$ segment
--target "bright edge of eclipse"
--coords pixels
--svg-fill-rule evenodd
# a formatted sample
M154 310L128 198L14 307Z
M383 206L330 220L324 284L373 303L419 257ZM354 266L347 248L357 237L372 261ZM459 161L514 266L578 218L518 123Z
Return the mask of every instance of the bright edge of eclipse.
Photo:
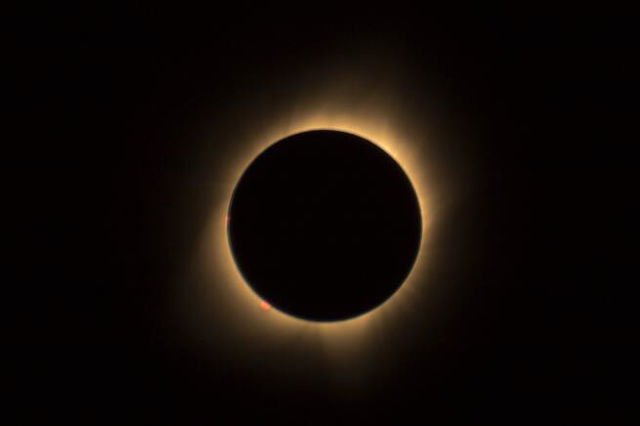
M238 155L227 163L226 168L218 172L222 183L214 199L215 207L208 225L199 263L203 268L205 293L202 298L216 305L225 304L230 327L248 334L247 327L251 328L250 335L265 338L270 336L297 335L301 332L321 336L324 340L342 347L355 345L354 341L365 337L373 331L378 332L399 309L410 308L413 294L424 284L420 278L424 269L426 233L431 222L429 195L422 162L424 144L399 131L390 124L390 118L385 111L376 111L372 108L355 110L348 108L331 113L326 106L307 114L294 113L270 129L257 130L243 143L238 143ZM331 130L349 133L359 136L380 147L396 161L407 175L418 197L422 224L420 246L413 268L399 289L381 305L359 316L335 322L315 322L291 316L274 308L266 309L264 302L245 281L235 263L227 235L227 222L234 219L227 215L233 192L242 175L251 162L266 149L287 136L313 130ZM387 104L383 110L392 109Z

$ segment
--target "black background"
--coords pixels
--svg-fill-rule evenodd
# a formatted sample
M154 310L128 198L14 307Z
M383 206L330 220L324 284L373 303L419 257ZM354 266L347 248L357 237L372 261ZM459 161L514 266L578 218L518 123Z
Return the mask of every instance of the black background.
M627 354L634 340L630 304L617 304L633 280L621 271L631 259L612 237L629 233L614 207L633 198L631 179L633 157L621 153L631 138L625 120L631 117L634 96L630 86L631 23L594 10L589 16L512 10L480 14L475 10L437 18L427 10L394 10L314 4L277 8L273 6L197 9L155 6L151 9L135 3L123 8L57 4L7 15L3 28L5 86L2 94L3 152L8 269L3 280L5 312L3 339L9 376L2 384L18 420L9 423L148 424L434 424L617 423L625 421ZM183 347L165 309L168 290L187 260L210 211L197 186L205 144L192 127L207 119L210 126L248 126L237 113L257 93L287 98L288 78L325 66L332 57L374 56L379 48L406 52L414 76L403 93L420 116L423 107L442 105L440 131L465 129L474 136L438 148L445 169L473 163L463 196L436 227L433 238L441 244L436 297L443 301L437 312L417 310L406 329L393 331L406 341L396 360L366 387L346 395L328 387L317 370L280 382L276 373L267 380ZM212 151L223 163L227 140Z

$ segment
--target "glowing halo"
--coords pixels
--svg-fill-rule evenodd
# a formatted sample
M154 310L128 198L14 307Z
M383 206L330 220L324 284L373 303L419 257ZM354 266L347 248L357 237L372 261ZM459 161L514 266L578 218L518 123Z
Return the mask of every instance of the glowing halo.
M217 172L217 188L214 192L213 208L197 261L200 272L200 295L197 302L200 307L228 325L226 338L240 345L267 345L276 341L296 341L298 345L316 345L328 349L324 352L331 356L357 350L379 337L393 316L403 307L410 307L413 294L424 284L420 278L423 273L426 261L425 247L429 239L427 233L432 220L432 195L428 190L424 168L424 136L419 132L401 132L408 126L401 126L396 118L402 108L395 108L390 96L382 96L378 101L355 107L349 100L349 91L341 90L339 95L327 90L313 102L300 102L304 106L281 108L285 112L268 124L251 129L250 134L241 138L233 155L229 155L225 165ZM335 322L312 322L290 316L275 309L261 309L262 300L244 280L234 262L227 236L227 214L233 191L245 168L269 146L290 135L311 130L335 130L351 133L364 138L381 147L400 165L410 180L418 197L422 222L422 233L419 251L412 270L400 288L384 303L375 309L357 317Z

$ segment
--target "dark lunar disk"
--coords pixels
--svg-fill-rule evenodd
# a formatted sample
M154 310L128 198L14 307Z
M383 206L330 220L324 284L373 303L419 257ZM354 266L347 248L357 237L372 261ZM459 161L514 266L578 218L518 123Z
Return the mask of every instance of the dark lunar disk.
M290 136L269 147L254 160L243 174L234 191L229 211L228 236L235 261L245 279L258 295L276 308L296 317L317 321L333 321L351 318L375 309L397 291L408 275L416 259L421 239L421 219L418 199L408 177L397 163L379 147L362 138L345 132L320 130L301 133Z

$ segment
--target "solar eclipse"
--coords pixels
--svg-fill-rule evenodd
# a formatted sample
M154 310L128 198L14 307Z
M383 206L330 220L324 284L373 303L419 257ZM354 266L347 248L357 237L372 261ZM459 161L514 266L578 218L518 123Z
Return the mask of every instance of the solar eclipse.
M341 79L328 79L312 88L306 83L296 96L270 105L268 110L258 106L237 110L252 125L239 128L230 123L227 127L212 129L206 137L213 145L216 140L228 140L226 153L208 157L213 159L206 168L209 172L203 191L209 199L208 221L201 231L202 239L189 274L190 286L180 285L184 318L195 339L216 348L226 347L228 357L246 356L249 361L254 351L268 351L281 345L301 351L320 345L323 357L334 358L333 365L377 346L377 339L387 336L399 321L405 321L424 300L429 290L427 272L430 256L430 230L441 213L434 205L450 180L441 180L437 152L433 152L428 121L420 121L397 96L398 90L393 81L370 77L356 69L340 72ZM240 223L233 206L238 187L248 169L264 152L288 137L318 131L346 135L365 144L386 167L402 176L397 178L413 197L411 221L414 225L412 248L405 257L405 266L396 273L396 279L387 281L388 290L376 299L365 291L359 294L364 299L361 307L332 312L314 312L292 306L302 299L296 296L290 305L284 305L265 292L268 283L260 293L255 282L250 280L250 260L244 265L235 250L231 229ZM329 303L315 302L320 305L337 307L340 300L338 291ZM390 219L405 208L388 204ZM345 279L341 282L354 292L360 284ZM208 330L215 323L225 323L223 332ZM296 197L311 197L310 192L301 188ZM270 266L288 267L292 263L284 260ZM374 166L372 174L382 173ZM299 279L298 284L304 287L304 279ZM333 280L342 280L339 272ZM237 351L234 347L244 347L245 351Z
M338 321L352 318L372 310L383 303L400 287L411 270L419 249L421 234L420 208L416 194L407 176L399 165L379 147L363 138L345 132L324 130L315 130L292 135L267 148L249 166L235 188L228 214L228 235L235 262L247 282L256 293L272 306L298 318L315 321Z

